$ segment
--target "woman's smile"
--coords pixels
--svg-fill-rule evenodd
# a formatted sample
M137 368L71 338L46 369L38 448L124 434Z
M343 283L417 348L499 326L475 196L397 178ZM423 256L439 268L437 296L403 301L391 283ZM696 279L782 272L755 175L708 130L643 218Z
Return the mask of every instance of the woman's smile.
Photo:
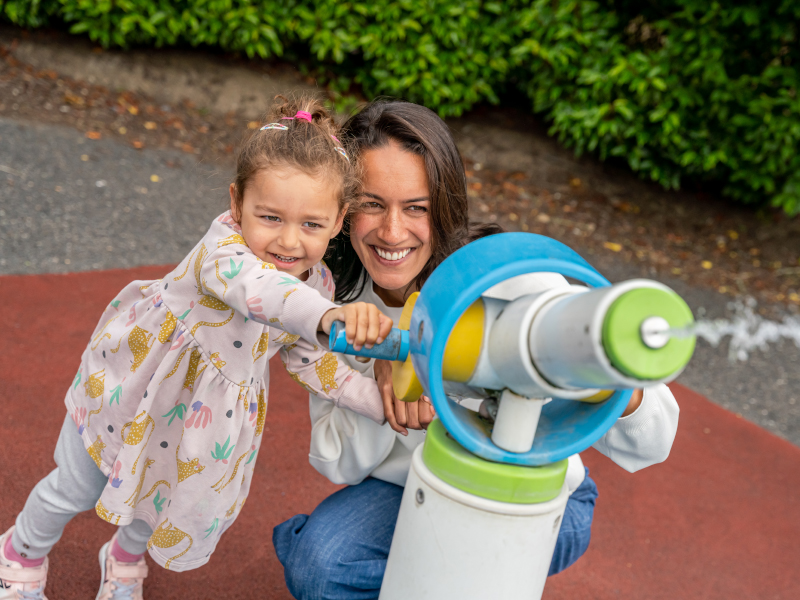
M402 249L395 248L393 249L372 245L371 248L381 261L395 265L401 263L412 252L417 248L400 248Z

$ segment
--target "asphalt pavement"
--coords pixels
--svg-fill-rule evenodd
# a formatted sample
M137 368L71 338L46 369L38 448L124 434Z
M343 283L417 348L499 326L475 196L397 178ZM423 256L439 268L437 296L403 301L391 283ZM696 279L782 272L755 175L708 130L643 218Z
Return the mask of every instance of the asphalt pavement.
M177 151L150 149L143 151L109 140L89 140L80 132L64 127L16 122L0 119L0 274L54 273L177 263L188 253L206 231L212 219L227 208L230 167L200 163L193 156Z
M0 274L59 273L178 263L192 248L215 216L227 208L227 186L232 177L231 164L208 164L182 152L154 149L138 150L113 140L89 140L80 132L67 127L0 120ZM733 412L800 446L800 349L788 342L777 345L765 353L756 349L747 362L730 363L725 342L717 349L701 341L690 365L678 381ZM712 290L687 286L683 281L662 279L686 299L694 312L715 318L731 315L727 299ZM613 282L642 275L633 266L605 261L597 265Z

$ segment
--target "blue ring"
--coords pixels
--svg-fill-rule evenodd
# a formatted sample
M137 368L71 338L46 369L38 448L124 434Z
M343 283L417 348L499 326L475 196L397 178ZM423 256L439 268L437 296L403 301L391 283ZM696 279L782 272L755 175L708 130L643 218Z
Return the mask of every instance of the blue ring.
M467 450L488 460L503 463L536 466L555 462L586 449L597 441L623 413L630 399L632 390L617 391L605 402L593 404L561 399L556 399L544 406L533 447L528 453L514 453L501 449L491 441L490 432L478 415L446 399L442 380L442 363L446 342L459 317L481 294L494 285L515 276L535 272L558 273L594 287L606 287L611 283L569 247L550 238L534 234L506 233L483 238L460 249L440 264L424 285L412 315L410 341L412 360L417 374L438 415L448 432ZM421 323L425 323L421 336L418 330Z

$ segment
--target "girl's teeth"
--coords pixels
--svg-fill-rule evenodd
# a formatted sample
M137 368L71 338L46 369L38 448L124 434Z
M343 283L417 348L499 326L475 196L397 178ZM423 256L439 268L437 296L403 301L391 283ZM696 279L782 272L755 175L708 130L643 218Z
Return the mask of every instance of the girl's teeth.
M398 252L387 252L381 249L382 248L375 247L376 251L380 257L386 260L395 261L399 260L407 256L411 249L405 249Z
M292 262L298 260L296 257L287 257L276 254L274 254L274 256L283 262Z

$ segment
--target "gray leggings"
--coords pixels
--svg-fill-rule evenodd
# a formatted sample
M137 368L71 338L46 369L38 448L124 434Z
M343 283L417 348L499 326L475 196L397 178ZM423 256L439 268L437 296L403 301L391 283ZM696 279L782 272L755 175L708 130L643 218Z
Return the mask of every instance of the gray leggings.
M60 538L67 523L77 514L94 508L108 481L107 477L102 473L86 450L82 440L71 418L67 415L60 433L54 456L57 467L36 485L30 494L22 511L17 517L12 542L14 549L23 557L34 559L46 556ZM136 519L131 523L118 529L117 541L122 549L131 554L137 555L145 552L147 542L152 534L152 529L146 522Z

